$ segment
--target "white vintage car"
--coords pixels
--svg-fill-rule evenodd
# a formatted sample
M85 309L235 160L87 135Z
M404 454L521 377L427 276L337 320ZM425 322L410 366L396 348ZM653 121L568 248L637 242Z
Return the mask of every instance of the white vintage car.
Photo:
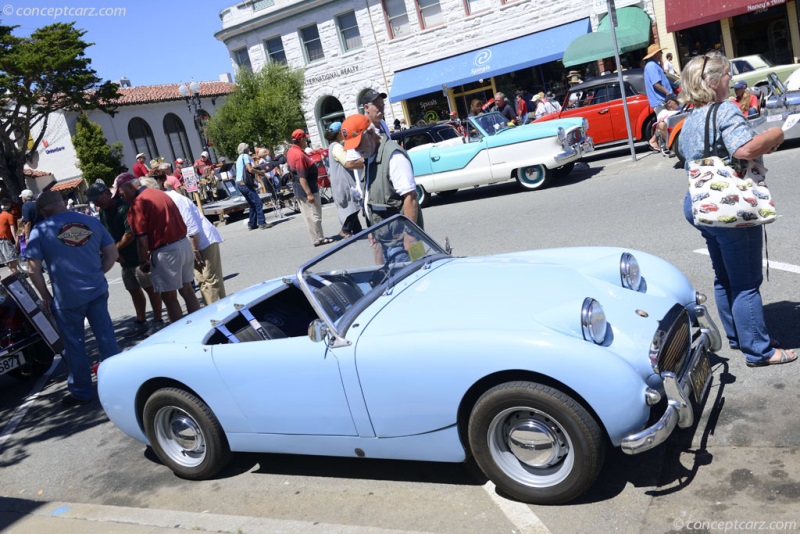
M540 124L529 124L517 127L509 126L505 117L499 113L495 112L471 117L465 122L466 134L463 142L442 142L418 146L408 151L414 170L420 206L429 205L431 192L443 195L455 193L458 189L516 179L522 188L529 190L542 189L554 178L564 176L572 170L574 163L585 154L594 150L592 138L587 136L588 122L585 118L574 118L555 120Z

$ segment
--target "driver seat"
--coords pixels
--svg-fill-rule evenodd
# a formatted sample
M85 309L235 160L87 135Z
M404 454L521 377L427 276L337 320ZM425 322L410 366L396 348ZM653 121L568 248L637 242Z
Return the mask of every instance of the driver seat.
M349 308L363 296L363 292L354 284L337 281L322 286L315 289L314 293L317 297L324 311L331 319L335 321L342 317Z

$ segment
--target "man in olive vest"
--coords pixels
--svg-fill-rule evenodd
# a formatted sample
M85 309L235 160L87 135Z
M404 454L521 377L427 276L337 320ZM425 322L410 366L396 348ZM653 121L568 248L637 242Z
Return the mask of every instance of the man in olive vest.
M422 227L423 223L422 213L418 201L412 165L404 149L387 137L377 135L368 118L363 115L351 115L342 123L341 130L346 150L355 149L365 161L365 167L359 174L359 183L364 202L367 219L370 224L375 224L396 214L401 213Z

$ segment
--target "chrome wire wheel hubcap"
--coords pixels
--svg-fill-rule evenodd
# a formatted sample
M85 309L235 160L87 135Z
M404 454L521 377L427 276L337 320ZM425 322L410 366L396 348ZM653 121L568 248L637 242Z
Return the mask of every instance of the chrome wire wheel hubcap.
M497 465L510 477L517 482L532 487L548 487L562 482L570 473L574 465L574 457L571 440L561 425L545 413L528 407L515 407L504 410L496 415L490 423L487 436L490 454Z
M204 434L200 426L190 414L178 407L165 407L158 410L155 416L154 426L158 443L167 455L175 462L185 467L196 467L202 463L206 455L206 442Z

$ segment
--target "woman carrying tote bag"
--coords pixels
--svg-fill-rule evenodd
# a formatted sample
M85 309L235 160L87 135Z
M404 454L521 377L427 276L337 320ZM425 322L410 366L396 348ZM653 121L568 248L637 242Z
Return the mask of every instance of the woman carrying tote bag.
M684 215L701 233L707 244L715 274L714 284L716 305L731 348L743 351L748 367L759 367L792 362L798 358L792 351L779 348L778 343L770 338L764 320L762 300L759 289L762 281L762 262L763 230L760 226L738 227L718 227L695 225L692 209L692 191L688 190L684 202ZM682 129L679 144L680 153L685 156L687 173L690 161L704 158L706 135L712 141L714 153L743 176L751 159L761 163L763 155L774 151L784 141L783 131L776 126L758 135L734 103L727 101L731 77L729 60L722 55L709 54L695 57L687 64L681 74L681 100L693 104L695 109L687 118ZM707 116L714 102L721 102L716 113L716 129L706 132Z

